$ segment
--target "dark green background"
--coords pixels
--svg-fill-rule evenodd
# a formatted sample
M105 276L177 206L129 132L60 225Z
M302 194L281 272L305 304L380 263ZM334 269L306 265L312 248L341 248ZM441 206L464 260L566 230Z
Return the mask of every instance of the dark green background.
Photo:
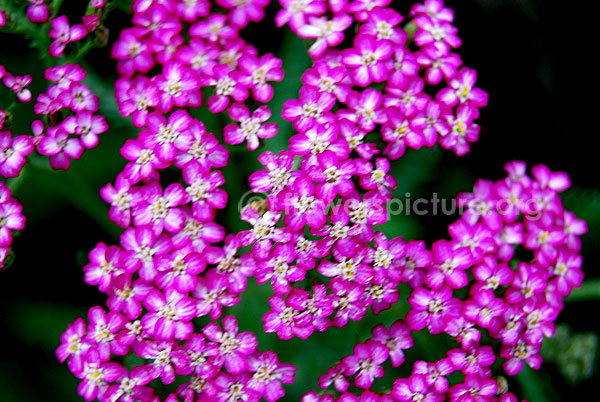
M554 170L568 171L574 187L563 195L566 207L588 221L590 231L583 241L584 270L588 278L598 277L600 188L597 179L598 152L593 138L598 135L596 90L597 68L591 59L598 45L591 31L593 15L580 6L576 9L564 2L535 0L459 0L446 2L456 11L456 24L464 44L459 51L466 65L478 70L479 86L490 92L490 106L481 112L481 140L472 146L472 152L459 159L451 152L438 149L410 152L394 165L401 195L409 191L414 198L438 193L440 197L452 197L459 191L468 191L479 176L495 180L503 176L502 165L513 158L527 161L530 166L544 162ZM16 185L16 195L22 203L28 220L26 229L14 240L15 263L0 274L0 335L2 350L0 361L0 402L64 402L81 400L76 394L77 380L53 356L62 332L77 316L84 316L90 306L104 303L106 297L83 282L82 268L88 253L99 240L114 244L120 231L106 219L107 208L98 195L99 188L114 178L124 164L118 153L119 147L137 132L116 111L111 86L114 81L114 63L108 63L109 49L95 49L86 56L87 83L101 98L101 108L112 128L102 136L99 148L89 151L66 172L50 172L44 159L30 162ZM370 327L380 320L388 325L405 312L405 304L401 304L377 318L370 315L362 322L311 337L309 341L279 341L275 335L259 335L261 349L276 349L283 360L299 365L298 382L289 388L288 400L295 400L308 389L317 387L316 378L341 357L351 353L352 345L367 338ZM299 77L309 62L304 52L305 44L288 33L284 34L268 22L242 32L262 52L281 52L287 79L275 85L276 95L271 106L277 116L285 99L297 96ZM597 375L575 386L569 385L551 361L537 373L526 370L511 385L532 402L574 400L588 395L598 381ZM0 63L15 73L29 73L35 78L31 88L35 95L44 89L42 67L35 49L28 50L28 42L18 36L0 34ZM429 243L447 235L446 226L457 217L430 216L397 217L383 229L391 236L426 239ZM236 215L237 200L245 190L258 152L251 154L232 151L232 164L225 171L231 196L230 208L218 218L237 230L243 227ZM568 303L556 322L568 324L577 333L600 331L598 292L593 299ZM231 310L239 317L241 329L260 331L260 318L267 309L268 287L251 286L240 305ZM415 348L408 352L408 361L440 358L446 341L417 334ZM129 15L116 9L109 17L110 43L115 41L119 29L128 25ZM14 133L27 132L31 116L28 107L17 109ZM281 125L281 135L266 142L269 149L280 150L290 134L290 125L276 118ZM84 6L66 1L63 10L72 16L82 15ZM220 121L198 111L209 127L219 127ZM394 374L406 376L410 369L409 363ZM398 0L398 9L406 13L408 6ZM7 91L0 92L0 100L8 97Z

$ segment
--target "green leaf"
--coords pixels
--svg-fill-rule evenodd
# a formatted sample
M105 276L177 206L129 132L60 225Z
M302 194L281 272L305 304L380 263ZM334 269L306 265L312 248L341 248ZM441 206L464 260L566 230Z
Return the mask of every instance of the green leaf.
M581 288L574 288L569 296L564 300L567 302L573 302L589 300L600 300L600 278L596 278L594 279L590 279L583 282Z
M533 402L553 402L557 401L558 394L551 382L546 378L542 377L539 373L530 368L527 364L524 364L523 368L516 377L515 377L522 390L523 398Z

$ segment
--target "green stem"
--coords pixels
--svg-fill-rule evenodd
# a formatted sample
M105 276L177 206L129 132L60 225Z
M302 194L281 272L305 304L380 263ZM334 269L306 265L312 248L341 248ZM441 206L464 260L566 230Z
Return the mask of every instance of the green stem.
M11 114L13 112L17 105L17 101L15 100L14 100L9 107L5 109L7 115Z
M63 0L54 0L52 3L52 16L55 17L58 13L61 6L63 2Z
M571 294L564 300L568 302L573 302L591 300L600 300L600 278L595 278L584 281L580 288L573 289Z
M79 62L81 58L82 58L91 50L95 47L95 45L92 40L88 40L83 46L79 48L79 49L75 55L69 58L74 61Z

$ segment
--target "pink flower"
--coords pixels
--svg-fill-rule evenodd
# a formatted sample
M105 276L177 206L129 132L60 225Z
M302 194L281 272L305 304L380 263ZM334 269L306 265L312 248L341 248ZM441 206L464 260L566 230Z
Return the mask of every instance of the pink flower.
M211 4L208 0L189 0L177 4L177 14L186 22L194 22L200 17L205 17L209 15Z
M290 237L288 232L280 228L275 227L281 216L280 212L267 211L261 217L256 210L251 207L245 207L242 212L241 219L251 224L254 228L239 233L241 243L243 247L253 244L252 253L254 257L260 260L268 258L272 245L273 241L278 242L285 242Z
M229 20L232 25L237 28L243 28L248 25L249 21L258 22L265 18L264 8L270 3L270 0L251 0L243 2L232 0L217 0L216 3L223 8L230 10L228 17Z
M473 275L478 282L478 283L472 286L470 292L472 294L482 289L487 289L496 290L498 287L507 285L511 283L514 276L514 271L505 263L498 264L495 258L488 256L486 256L481 264L475 266L472 270Z
M475 87L476 77L476 71L465 67L464 66L450 82L450 88L442 89L436 96L437 100L447 106L454 106L459 103L462 104L467 104L476 107L482 107L487 106L488 101L488 97L487 93L479 88Z
M296 369L293 365L279 362L277 355L271 351L267 351L262 354L254 354L247 357L248 367L253 376L248 383L248 388L254 390L263 395L267 402L273 402L284 396L284 390L280 383L287 384L291 384L295 378Z
M145 359L149 359L153 360L150 364L142 366L149 371L152 379L159 378L165 384L170 384L175 381L176 375L186 375L192 373L192 367L190 366L189 359L182 348L178 343L170 341L161 341L155 342L145 341L140 343L134 351L139 356Z
M399 279L403 282L407 283L414 289L423 285L425 276L425 269L431 262L431 253L425 249L425 243L422 241L416 241L412 240L407 242L405 255L397 261Z
M55 39L51 44L49 48L49 53L54 57L59 57L63 52L67 44L69 43L78 41L87 35L87 31L82 25L78 24L70 26L66 16L60 16L51 20L51 25L52 27L49 32L49 37Z
M249 332L244 332L238 333L238 324L236 318L232 316L227 316L222 319L223 331L216 323L212 322L208 323L202 330L207 339L219 345L220 356L224 361L224 367L232 374L238 374L243 372L248 368L247 356L251 355L257 347L257 343L255 335Z
M191 321L196 315L196 307L193 300L171 288L167 288L165 294L155 289L151 290L144 300L144 306L150 311L141 318L141 324L145 332L151 336L155 336L160 340L187 339L193 331L193 325Z
M34 149L30 136L23 135L12 138L10 131L0 131L0 174L6 178L19 176L22 169L26 162L26 158Z
M166 291L169 289L174 289L180 293L185 294L195 289L197 285L197 279L200 273L204 271L206 267L206 262L199 253L194 252L190 246L173 250L168 254L155 258L155 263L156 267L160 273L155 281L158 287Z
M227 24L227 16L219 13L211 13L206 20L200 20L189 28L189 35L194 38L200 38L208 40L210 42L219 42L219 40L230 41L236 38L238 34L238 30L228 25Z
M316 62L313 67L305 71L302 77L302 82L306 85L315 87L321 92L327 92L335 95L338 100L342 102L345 102L347 96L351 89L350 89L347 77L347 70L342 66L331 67L327 62Z
M277 193L287 185L292 176L289 171L292 169L294 158L288 151L281 151L277 157L270 151L265 151L258 157L258 161L268 170L257 170L250 175L249 180L251 189L255 192L263 192L272 191L272 193Z
M270 281L272 287L275 294L288 294L290 291L290 282L299 282L303 280L305 276L305 270L300 266L292 266L292 262L294 261L296 256L293 244L287 243L283 244L276 244L271 253L271 257L258 263L255 275L257 283L260 284Z
M392 43L386 40L378 40L369 35L359 34L354 41L354 48L343 51L343 64L351 69L351 76L355 84L362 87L366 87L373 82L377 83L385 81L387 77L387 69L385 65L385 61L390 58L393 52L393 47Z
M412 348L413 344L413 340L411 336L411 332L407 324L402 320L398 320L391 325L389 329L386 329L384 325L380 324L372 329L372 339L380 343L388 348L391 361L393 367L399 367L404 362L405 358L403 350Z
M166 163L173 161L179 151L184 151L190 148L194 138L188 129L192 123L192 119L186 110L177 110L170 115L168 119L163 115L156 112L149 115L147 121L148 129L141 132L138 138L146 146L154 150L154 152L158 159Z
M270 54L266 54L259 59L249 54L245 54L238 60L238 66L240 70L244 75L241 77L241 81L247 88L252 89L252 95L256 101L266 103L272 99L273 95L273 87L266 81L272 81L279 82L283 80L284 72L282 68L282 60Z
M124 178L130 181L132 185L142 180L150 177L156 173L157 169L163 169L170 165L169 163L160 161L156 156L153 149L149 149L143 144L140 141L128 139L120 150L121 154L125 159L130 161L125 167L123 171Z
M122 327L125 321L123 317L116 312L110 311L107 315L101 306L95 306L90 309L88 313L88 318L87 335L84 340L93 345L94 350L98 352L98 356L102 361L106 361L110 359L111 352L118 355L125 355L129 351L127 347L122 345L116 340L115 335ZM89 356L85 359L89 361Z
M63 92L64 100L64 104L75 112L88 111L93 113L99 111L99 99L86 85L77 83L71 83L69 86L68 91Z
M148 114L157 107L160 99L158 88L154 82L143 76L138 76L132 81L122 78L118 79L115 85L116 89L115 95L120 113L124 116L132 116L132 122L135 127L145 127L147 123Z
M344 392L348 389L349 385L348 379L344 376L345 366L339 363L332 367L329 367L326 374L321 375L318 379L319 383L319 387L323 389L328 388L332 384L334 384L336 390L340 392ZM305 398L303 397L302 401L309 400L311 398Z
M119 35L119 39L114 45L111 51L111 57L117 60L117 72L121 75L130 77L137 71L143 74L147 73L154 66L155 62L145 40L142 40L141 33L139 28L128 28L121 31Z
M315 191L313 183L306 177L299 177L290 185L285 189L278 193L278 210L285 211L284 222L289 229L293 231L301 230L306 224L311 228L316 229L320 228L326 221L326 216L324 211L325 205L321 199L315 197Z
M404 30L396 26L403 21L403 16L393 9L391 8L376 8L367 13L368 18L367 22L359 26L359 34L367 34L373 36L378 40L389 40L400 49L406 42L407 36Z
M500 355L503 359L508 359L503 363L503 367L507 374L513 376L520 372L523 366L523 361L526 361L532 368L537 370L541 365L543 358L538 354L541 348L541 344L535 345L530 345L521 339L515 346L504 346L501 348Z
M223 306L228 307L236 304L241 300L237 293L230 291L229 278L221 274L214 270L209 270L204 277L197 278L198 284L196 288L192 293L197 300L197 316L209 315L212 320L218 319L221 315Z
M414 364L414 368L413 373L423 375L425 380L425 384L429 387L433 387L434 390L439 393L445 393L448 389L448 381L446 376L455 371L448 358L444 358L435 363L428 363L424 361L416 361Z
M446 53L434 46L429 46L418 53L417 62L421 67L426 67L425 78L426 82L432 85L436 85L440 83L442 79L451 80L456 76L458 69L462 63L462 61L459 55L455 53ZM462 95L465 93L455 93L455 95Z
M368 341L364 344L357 344L354 348L353 354L342 359L341 363L344 368L344 374L348 376L356 374L354 384L358 387L364 389L369 389L375 378L379 378L383 376L385 370L380 365L388 358L389 350L383 345L378 342L370 342Z
M483 328L489 328L494 326L494 322L506 312L506 306L503 301L503 299L498 299L494 298L494 291L487 289L479 291L473 295L473 300L468 300L465 302L464 311L465 317L471 320L476 321L479 326Z
M226 109L230 101L230 97L239 102L242 102L248 98L248 90L242 83L242 79L239 71L229 71L229 67L223 64L219 64L214 67L212 71L212 75L206 79L206 85L215 87L214 93L209 99L207 105L210 111L214 113L219 113Z
M131 188L131 184L127 178L122 174L118 174L115 185L108 184L100 190L100 194L104 201L111 204L109 211L109 219L121 227L129 227L131 220L131 210L134 191Z
M477 401L488 402L495 400L494 396L497 391L497 383L495 379L479 375L467 375L465 378L463 383L452 386L449 391L450 401L473 402Z
M124 273L123 267L121 263L121 255L122 249L117 246L108 246L104 243L100 242L96 246L89 254L90 263L83 267L85 275L85 282L91 285L98 285L100 291L106 292L114 279L118 276Z
M481 332L474 328L476 323L467 320L463 315L449 319L444 330L444 331L455 338L457 342L460 342L463 349L466 349L470 347L474 344L479 344L481 337Z
M418 28L414 36L415 43L420 47L426 47L432 45L436 47L445 53L448 53L450 48L456 48L460 47L462 43L461 39L457 35L457 28L445 21L436 19L424 14L415 16L414 21Z
M195 72L175 60L166 64L163 68L162 74L154 80L160 91L160 101L158 107L161 112L165 113L169 111L174 107L195 106L200 106L201 100L197 91L201 87Z
M86 327L85 322L82 318L78 318L74 323L70 324L61 336L61 345L56 350L56 355L61 363L68 359L69 369L77 376L83 369L83 365L87 350L90 346L90 344L83 342L86 335Z
M197 164L203 170L208 170L212 167L219 168L226 166L229 158L229 153L226 147L218 142L215 136L211 133L207 133L204 125L200 121L193 119L188 131L193 135L193 141L189 148L179 152L175 158L173 163L176 167L181 168L188 164Z
M467 349L453 349L448 352L448 357L455 370L461 370L465 375L474 374L488 375L491 374L490 366L495 362L496 356L492 347L488 345L480 346L476 344L472 344Z
M317 124L321 125L331 120L330 114L326 113L332 109L336 102L336 98L328 92L319 92L315 87L303 86L300 90L300 100L292 99L286 101L283 106L282 117L286 120L293 122L294 128L298 131L302 133L312 128Z
M78 64L74 64L72 65L67 63L66 65L60 66L51 67L46 69L44 75L46 79L55 83L61 88L68 89L71 83L78 83L84 80L86 76L86 73L82 67Z
M384 150L384 154L393 160L399 159L404 153L407 146L414 149L420 149L424 144L425 140L424 136L415 123L417 119L412 119L405 116L401 109L396 106L386 108L387 117L386 121L382 128L382 138L389 143Z
M349 3L347 7L347 11L355 15L356 19L361 22L366 22L369 16L375 9L380 8L385 8L391 4L392 0L354 0Z
M455 289L459 289L466 286L468 282L468 278L465 270L473 265L473 257L467 248L463 247L454 250L452 243L448 242L444 240L440 240L432 245L433 256L435 265L426 273L425 283L433 289L439 289L446 284Z
M53 169L59 169L66 170L70 167L71 159L79 159L83 153L84 149L79 138L69 138L69 134L61 127L49 127L47 131L47 135L41 140L37 147L38 152L43 155L51 157L49 159L50 164Z
M277 123L268 123L262 124L271 117L271 112L267 106L260 106L251 115L247 107L241 103L235 103L228 110L229 114L234 121L240 122L240 124L229 124L224 127L224 139L227 144L239 144L247 140L247 150L256 150L260 144L259 138L263 139L270 138L276 135L277 131Z
M452 297L452 290L447 286L437 290L431 291L424 288L418 288L414 290L408 300L409 304L413 307L408 313L405 319L412 330L420 330L427 326L432 334L441 333L449 319L460 315L462 311L462 302L458 299Z
M296 32L306 23L306 16L315 15L323 15L326 11L326 4L321 0L278 0L283 9L278 11L275 20L277 27L281 27L284 25L289 23L291 29Z
M70 134L75 134L80 136L82 145L89 149L95 147L99 141L97 136L102 133L106 132L108 129L108 125L104 117L100 115L94 115L90 112L82 111L73 116L69 116L63 121L62 125L65 131Z
M254 274L256 267L255 261L249 255L245 255L240 258L235 257L241 245L240 239L235 235L230 234L225 239L225 243L223 247L212 247L206 251L206 255L207 261L211 264L216 264L216 272L226 279L228 284L228 289L235 294L241 293L245 290L247 282L247 277Z
M320 332L324 332L330 327L331 322L328 318L332 313L334 309L332 297L327 295L327 291L324 285L314 285L312 288L312 296L309 296L309 292L303 289L297 287L293 288L287 300L288 304L296 310L301 312L293 318L297 325L311 331L314 329Z
M425 402L439 402L443 401L443 396L430 389L426 384L425 376L418 374L413 374L407 379L395 379L391 394L397 401L405 402L419 400Z
M206 171L198 164L187 164L183 170L183 178L188 185L185 189L186 197L186 202L192 201L192 210L195 218L202 222L213 220L217 209L221 209L225 208L228 198L228 193L220 187L226 182L221 171Z
M35 24L38 23L44 23L48 21L48 16L49 12L48 10L48 6L45 5L43 0L28 0L31 4L27 9L27 18Z
M105 392L107 384L115 381L126 373L126 369L119 364L110 362L102 363L95 351L90 351L86 358L82 371L78 375L82 380L78 387L78 393L87 401L92 401Z
M289 141L289 149L292 154L296 155L303 156L301 167L305 170L318 164L321 157L327 153L333 154L337 160L344 160L348 158L350 151L347 141L339 136L339 131L336 125L332 124L325 126L319 124L303 133L292 136Z
M444 4L442 0L424 0L424 3L417 3L413 5L409 14L410 17L417 15L424 14L428 15L436 20L446 21L451 23L454 19L454 12L451 8L444 7Z
M318 183L315 190L316 197L321 199L326 204L332 203L337 195L346 196L355 189L354 183L351 181L356 172L356 166L353 160L346 160L340 163L334 153L325 152L318 159L319 165L311 166L307 173L311 181Z
M417 63L417 58L407 49L403 47L396 47L394 50L394 55L388 62L389 66L388 67L389 73L388 80L391 86L400 88L404 86L410 78L415 77L419 72L419 66Z
M130 275L121 275L116 277L108 291L109 297L107 301L107 306L111 311L122 312L131 320L138 318L142 313L142 302L152 288L152 286L139 279L132 284Z
M178 232L183 226L185 219L183 212L178 207L185 202L185 191L183 187L180 183L174 183L168 186L163 192L159 183L153 182L140 190L136 195L140 200L133 209L133 219L136 226L150 225L156 234L159 234L163 229L169 232Z
M31 76L27 75L23 76L13 76L10 72L6 72L2 80L5 86L12 90L20 101L25 103L30 101L32 96L31 91L25 87L30 84L32 80Z
M358 248L353 255L345 256L334 250L333 254L335 258L336 262L323 259L317 269L322 275L329 277L335 277L345 280L343 281L355 282L361 285L365 285L371 281L373 276L373 270L371 266L366 263L368 260L367 250L364 248Z
M376 124L382 124L387 121L387 117L385 111L381 109L383 101L383 97L380 91L370 88L361 93L353 91L349 93L346 99L346 103L349 110L342 110L338 112L338 116L345 118L358 124L359 128L365 132L370 132L374 129Z
M123 373L116 383L109 385L103 395L103 398L106 398L111 401L120 402L133 402L137 400L144 402L149 402L154 394L153 388L146 386L152 379L150 372L145 367L137 366L132 369L130 374Z
M313 59L317 59L323 56L329 47L335 47L343 41L344 37L343 32L351 25L353 21L352 17L346 14L337 14L330 21L325 17L309 17L309 23L300 27L298 31L299 36L306 39L316 39L307 52Z

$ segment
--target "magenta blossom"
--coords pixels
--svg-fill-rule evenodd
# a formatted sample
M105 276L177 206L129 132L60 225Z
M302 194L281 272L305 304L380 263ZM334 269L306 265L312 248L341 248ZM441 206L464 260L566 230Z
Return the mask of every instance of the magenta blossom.
M272 81L279 82L283 80L284 72L282 68L282 60L270 54L266 54L259 59L249 54L244 54L238 61L239 70L244 74L240 77L240 82L249 89L251 89L253 98L258 102L267 103L273 98L273 87L266 81Z
M87 30L80 24L70 26L66 16L60 16L54 19L51 22L52 27L49 33L50 38L56 39L50 44L49 53L54 57L59 57L63 52L67 44L78 41L87 35Z
M267 106L261 106L254 111L251 116L247 107L241 103L234 103L228 110L229 114L233 120L238 121L239 125L233 123L224 127L224 139L227 144L239 144L246 141L248 150L256 150L260 144L259 138L264 139L274 137L277 133L277 124L273 123L263 123L271 117L271 112Z
M247 369L248 364L246 356L251 355L255 350L257 346L256 336L249 332L244 332L238 333L238 323L234 316L227 316L222 319L223 327L223 331L216 323L212 322L206 325L202 331L208 340L218 344L220 352L220 357L223 359L225 368L232 374L237 374L241 373Z
M378 40L369 35L359 34L354 41L355 48L345 50L343 54L343 59L344 65L352 69L351 74L353 80L358 86L365 87L373 82L377 83L385 80L387 76L387 69L384 61L390 58L393 52L393 48L392 43L386 40Z
M375 378L379 378L383 376L385 370L380 365L386 360L389 354L387 347L377 342L368 342L364 344L359 344L354 347L353 355L343 358L341 363L344 368L344 374L348 376L356 374L354 383L358 387L364 389L369 389Z

